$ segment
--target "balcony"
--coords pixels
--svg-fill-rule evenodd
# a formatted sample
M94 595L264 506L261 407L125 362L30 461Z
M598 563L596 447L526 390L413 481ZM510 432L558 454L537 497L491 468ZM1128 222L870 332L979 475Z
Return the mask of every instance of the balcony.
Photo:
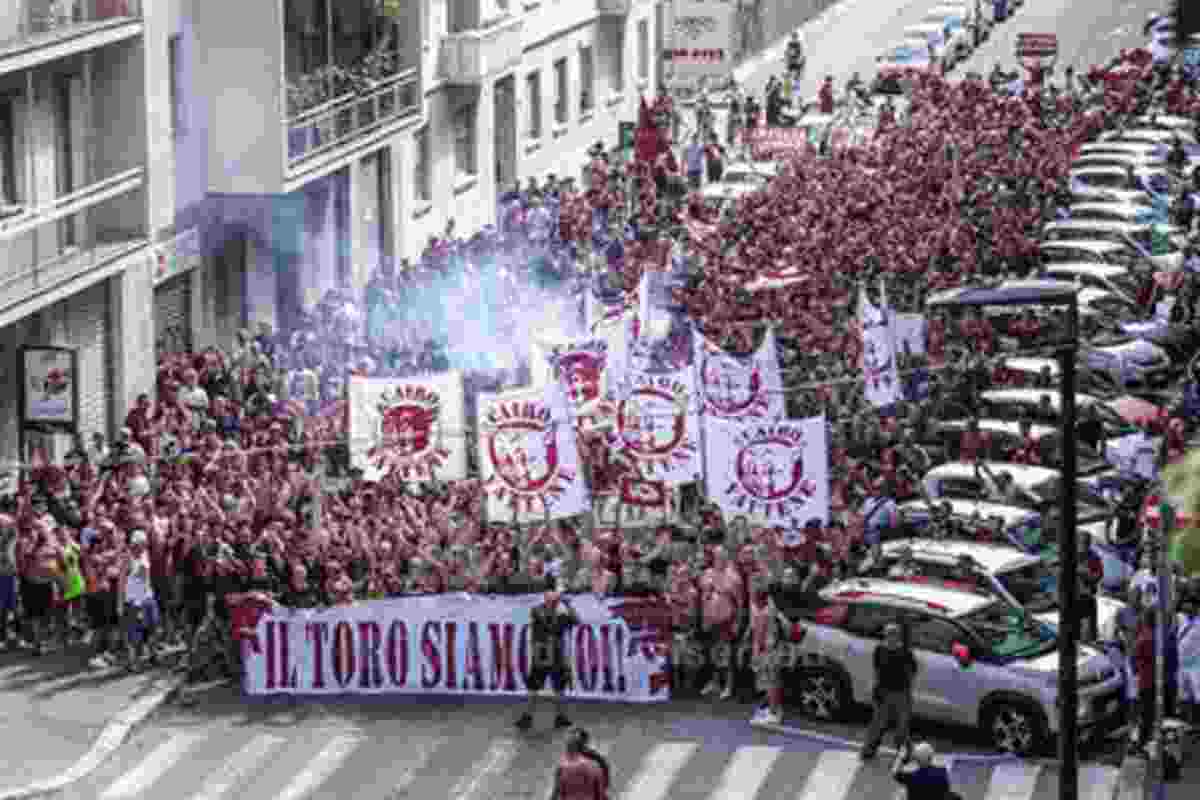
M138 167L114 175L38 207L7 207L0 219L0 312L35 296L47 293L73 280L95 273L100 280L104 268L145 245L144 170Z
M332 155L351 142L359 140L388 125L421 112L422 104L418 70L411 68L378 81L351 94L345 94L317 107L309 109L286 120L288 149L287 162L289 170L303 169L321 160L321 156Z
M596 12L599 17L625 17L629 15L632 3L631 0L595 0L596 4Z
M449 84L459 86L477 86L519 64L522 56L522 37L523 21L518 17L505 17L471 30L446 35L441 41L439 72L442 79Z
M16 71L99 47L137 35L140 30L142 0L4 0L0 5L0 73Z

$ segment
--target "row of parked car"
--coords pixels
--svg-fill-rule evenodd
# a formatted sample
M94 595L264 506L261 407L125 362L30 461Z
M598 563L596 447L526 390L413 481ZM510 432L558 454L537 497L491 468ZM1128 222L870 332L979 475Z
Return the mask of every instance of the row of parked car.
M982 3L975 0L944 0L926 12L921 22L907 27L900 42L893 45L877 58L877 69L873 87L875 92L899 94L906 76L916 73L945 74L966 57L988 37L997 21L991 16L991 3Z
M904 623L920 665L914 689L914 713L920 717L978 727L997 749L1030 756L1044 750L1059 730L1058 694L1059 552L1054 535L1042 525L1059 506L1064 485L1058 360L1027 351L1003 359L1004 370L1028 377L1021 386L995 385L980 392L974 403L939 414L920 443L933 464L907 498L900 498L898 537L881 543L861 576L829 586L805 615L804 661L795 686L796 701L808 714L836 718L856 703L870 703L874 677L871 655L887 623ZM1160 116L1105 135L1081 151L1066 220L1045 226L1040 271L1027 281L1070 282L1080 288L1080 389L1075 402L1093 435L1078 435L1077 520L1089 560L1099 559L1103 569L1096 639L1078 649L1078 729L1086 735L1110 729L1122 719L1128 674L1117 625L1125 590L1140 560L1140 528L1134 521L1145 497L1146 484L1116 466L1116 447L1162 408L1179 402L1173 387L1188 372L1200 344L1194 327L1173 323L1146 302L1149 287L1183 268L1184 231L1154 229L1160 218L1125 218L1130 209L1159 209L1165 200L1149 184L1127 179L1130 164L1138 175L1170 179L1160 147L1177 135L1194 144L1182 121ZM996 306L982 311L1001 337L1019 343L1017 322L1037 313ZM1037 458L1014 463L1013 453L1036 442ZM961 448L968 431L974 444L968 461Z

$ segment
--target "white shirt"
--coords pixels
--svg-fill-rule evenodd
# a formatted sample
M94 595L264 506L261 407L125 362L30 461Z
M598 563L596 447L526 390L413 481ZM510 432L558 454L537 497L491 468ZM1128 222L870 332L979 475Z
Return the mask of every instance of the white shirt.
M132 560L130 571L126 579L125 595L127 603L140 605L154 598L153 591L151 587L149 553Z

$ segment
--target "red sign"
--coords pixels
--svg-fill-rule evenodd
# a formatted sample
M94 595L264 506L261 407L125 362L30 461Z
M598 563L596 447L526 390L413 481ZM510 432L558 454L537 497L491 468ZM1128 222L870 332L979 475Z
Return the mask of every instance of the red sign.
M1018 37L1016 48L1016 54L1018 58L1031 58L1052 57L1058 55L1058 44L1057 35L1052 33L1046 34L1020 33Z

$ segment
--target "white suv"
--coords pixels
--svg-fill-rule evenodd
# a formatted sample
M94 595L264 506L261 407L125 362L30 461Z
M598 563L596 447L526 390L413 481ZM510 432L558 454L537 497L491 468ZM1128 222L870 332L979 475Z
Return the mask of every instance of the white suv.
M872 655L888 622L906 624L919 669L914 679L914 715L949 723L978 726L998 749L1023 755L1038 753L1060 729L1056 709L1059 656L1056 632L1018 609L990 597L924 585L873 579L855 579L832 585L820 593L821 602L807 614L806 634L798 645L801 668L796 678L798 701L806 713L831 719L843 715L855 703L870 704L875 683ZM1120 715L1123 679L1106 656L1086 646L1079 651L1079 728L1087 732Z

